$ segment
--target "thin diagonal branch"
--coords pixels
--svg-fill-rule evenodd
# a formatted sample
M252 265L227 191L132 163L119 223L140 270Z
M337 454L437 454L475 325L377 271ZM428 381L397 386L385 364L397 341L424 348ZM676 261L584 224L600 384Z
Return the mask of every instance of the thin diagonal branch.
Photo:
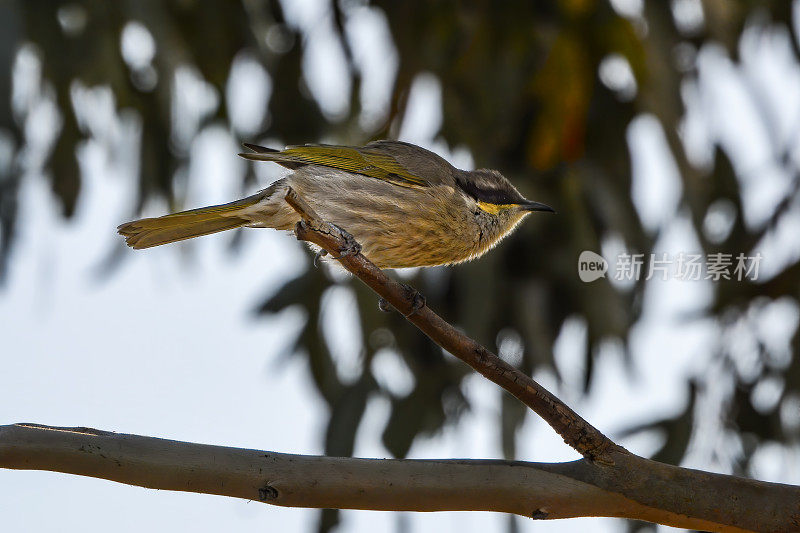
M427 306L418 309L414 306L419 300L414 291L390 278L360 253L353 253L358 248L352 237L341 229L321 219L305 201L290 188L286 195L286 200L303 218L294 231L298 239L312 242L338 257L341 265L357 277L393 306L437 344L516 397L540 416L572 447L592 462L614 464L610 452L623 450L529 376L510 365L444 320Z

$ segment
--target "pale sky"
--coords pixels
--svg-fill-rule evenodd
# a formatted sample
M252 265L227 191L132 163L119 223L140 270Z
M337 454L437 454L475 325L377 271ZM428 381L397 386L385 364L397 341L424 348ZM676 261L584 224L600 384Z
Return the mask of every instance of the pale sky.
M98 138L83 148L79 157L87 179L75 219L65 224L57 215L46 179L33 169L24 179L18 237L6 288L0 294L0 332L4 349L0 379L0 423L29 422L63 426L81 426L188 441L293 453L321 454L326 407L314 390L303 358L282 356L290 336L305 318L295 309L270 318L254 317L254 307L302 268L310 268L309 254L292 237L269 230L247 230L240 254L228 253L229 233L206 237L188 243L138 252L126 249L123 264L107 279L98 279L97 267L119 241L114 228L132 214L133 184L128 160L106 156L123 146L135 146L140 124L126 113L116 114L109 94L101 90L76 89L75 101ZM610 343L601 350L590 395L579 399L584 325L578 318L567 321L556 345L556 361L566 381L562 387L547 373L534 376L612 438L622 428L679 412L687 400L686 377L709 375L718 326L704 321L682 324L676 317L705 305L713 289L710 282L659 281L648 284L642 318L630 335L634 374L626 370L620 350ZM223 497L151 490L65 474L0 470L0 514L8 531L108 531L172 530L189 526L195 531L311 531L317 519L316 510L288 509ZM797 59L781 53L781 37L749 35L743 46L743 70L714 49L700 51L700 85L686 88L688 110L684 135L700 158L713 138L736 147L744 165L757 161L767 142L756 126L738 80L744 70L756 69L764 90L788 109L800 109ZM672 253L699 248L685 216L675 211L680 187L657 121L644 115L631 124L628 135L635 174L632 195L648 228L661 231L657 249ZM228 130L216 124L195 135L197 117L221 100L187 70L187 100L179 118L193 154L188 199L192 207L232 200L245 167ZM480 376L470 376L462 388L474 410L436 437L416 440L409 456L419 458L500 458L499 419L501 392ZM287 12L288 19L311 35L304 63L311 91L331 117L344 112L349 88L319 0L306 0ZM360 7L351 13L347 28L353 42L376 42L356 57L366 72L377 72L364 83L367 122L383 113L395 66L370 55L393 51L381 13ZM434 74L424 73L415 81L401 138L435 149L463 168L472 167L471 154L436 137L441 119L441 90ZM507 516L489 513L404 513L413 533L504 531ZM518 460L559 461L579 458L540 420L530 414L518 436ZM356 456L389 457L379 438L389 412L388 400L375 396L356 435ZM782 347L798 325L797 305L783 300L753 311L775 346ZM773 447L758 451L755 474L762 479L800 483L800 464L786 460L792 452ZM621 531L624 523L609 519L577 519L548 522L516 519L521 532ZM273 81L244 57L227 93L242 94L241 83L257 90L247 106L265 105ZM341 532L394 531L395 514L382 512L344 511ZM29 107L30 144L45 147L48 128L58 119L44 99ZM786 257L800 252L795 223L764 247L774 272ZM768 190L745 202L747 220L756 225L784 179L777 171L762 178ZM723 472L727 465L712 462L711 449L735 455L725 442L694 442L686 465ZM338 372L358 371L358 347L344 334L335 353ZM402 390L409 378L400 361L378 357L376 372ZM647 455L656 449L662 438L654 433L620 441L633 452ZM325 303L345 317L352 304L348 289L336 289ZM276 169L258 168L262 186L279 174ZM149 205L146 214L163 214L166 205ZM248 117L241 109L233 109L231 116ZM251 127L242 117L239 131ZM707 101L720 102L704 112Z

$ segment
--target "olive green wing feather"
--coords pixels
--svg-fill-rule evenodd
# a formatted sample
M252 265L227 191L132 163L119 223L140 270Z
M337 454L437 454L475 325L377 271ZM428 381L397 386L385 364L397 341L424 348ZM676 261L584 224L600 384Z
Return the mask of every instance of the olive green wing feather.
M412 173L402 165L392 156L379 148L370 146L358 148L354 147L333 145L313 145L291 146L281 151L275 151L254 145L245 145L256 153L238 154L247 159L259 161L273 161L289 168L295 168L305 165L319 165L376 178L402 187L426 187L430 184L424 179Z

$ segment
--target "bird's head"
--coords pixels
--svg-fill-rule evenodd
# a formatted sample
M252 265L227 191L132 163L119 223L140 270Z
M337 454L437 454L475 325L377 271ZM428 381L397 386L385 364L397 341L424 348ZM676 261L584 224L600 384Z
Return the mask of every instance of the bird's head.
M495 217L515 223L529 213L535 211L556 212L545 204L525 199L519 192L499 171L487 169L463 172L456 179L456 183L465 194L474 200L480 210Z

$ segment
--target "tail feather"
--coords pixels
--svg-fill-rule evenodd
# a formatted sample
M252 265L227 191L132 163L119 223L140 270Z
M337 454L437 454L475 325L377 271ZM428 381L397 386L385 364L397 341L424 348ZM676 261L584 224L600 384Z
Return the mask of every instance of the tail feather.
M249 143L243 143L243 146L255 153L246 152L237 154L242 158L253 161L271 161L277 163L282 166L289 169L294 170L308 164L309 163L287 160L287 157L278 150Z
M147 248L232 229L243 226L252 222L249 218L236 215L247 208L256 204L265 196L262 192L253 196L227 204L212 206L171 214L156 218L145 218L120 225L117 229L120 235L124 236L127 245L135 249Z
M279 150L266 147L250 143L243 143L243 146L257 153L275 153L279 152Z

